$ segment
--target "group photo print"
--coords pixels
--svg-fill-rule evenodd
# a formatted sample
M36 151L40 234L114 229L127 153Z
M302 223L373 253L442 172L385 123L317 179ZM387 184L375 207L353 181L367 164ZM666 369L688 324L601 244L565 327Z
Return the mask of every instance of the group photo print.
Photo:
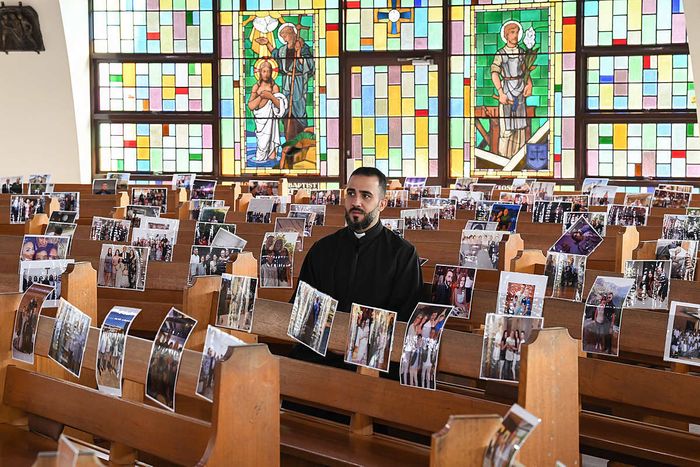
M291 288L293 284L293 275L294 255L298 234L294 232L275 232L265 234L260 255L260 287L265 288Z
M132 188L131 199L131 203L132 205L156 207L160 208L161 214L167 212L167 208L168 188Z
M39 284L52 287L52 291L46 298L45 306L50 307L56 307L61 296L62 286L62 275L66 270L69 264L71 264L75 261L69 258L64 260L51 260L25 261L20 263L20 277L19 292L25 292L34 284Z
M78 379L80 376L83 358L91 322L91 318L86 314L65 300L60 299L55 321L48 353L49 358L53 360L71 373Z
M589 256L602 243L603 238L584 217L579 217L562 235L554 244L549 251L555 252Z
M624 277L633 279L634 281L626 306L628 308L657 309L668 309L668 301L670 284L671 268L671 260L658 261L654 260L627 260L625 264Z
M47 204L49 203L49 198L42 195L14 195L10 197L10 224L22 224L31 219L36 214L46 213Z
M227 263L231 262L233 253L230 249L225 247L205 246L192 246L189 265L188 284L191 285L197 276L217 275L219 276L226 272L226 267Z
M217 308L216 325L225 328L246 332L251 332L252 328L257 290L258 279L254 277L233 275L226 273L222 274L221 285L219 291L219 299Z
M46 299L53 291L53 287L41 284L33 284L24 292L21 299L15 315L14 325L12 335L12 358L16 360L31 364L34 364L34 349L40 313Z
M197 382L196 394L208 401L213 402L214 394L214 385L215 369L218 363L225 357L229 347L246 345L241 339L220 330L213 326L209 325L207 330Z
M390 358L394 335L397 313L383 309L365 306L353 303L351 308L349 332L344 362L385 372L389 371Z
M115 219L95 216L92 219L90 234L90 239L100 241L123 242L128 242L132 221L125 219Z
M669 313L665 345L664 360L677 363L696 366L700 366L700 305L691 303L680 302L672 301Z
M97 283L98 287L136 290L141 291L145 290L149 252L149 248L145 247L109 244L103 244L101 249Z
M528 340L534 330L542 328L544 318L532 316L516 316L488 313L485 320L480 377L484 379L490 379L508 382L518 382L520 375L520 366L522 347Z
M548 252L545 267L545 275L547 278L547 289L546 296L548 297L579 302L583 302L583 297L585 282L585 273L587 256L583 255L575 255L564 253Z
M487 269L494 270L498 269L498 265L500 250L500 243L503 239L504 232L500 232L479 230L462 230L459 255L459 266L477 269Z
M321 292L301 280L297 286L296 293L287 332L288 336L299 342L319 355L325 356L328 348L328 340L337 308L339 302L330 296Z
M469 319L470 315L472 295L476 278L477 269L471 268L439 264L435 266L431 290L431 302L437 304L453 306L451 317Z
M105 318L100 329L97 349L95 375L98 388L101 392L115 396L121 397L122 391L122 374L127 338L130 326L141 310L134 308L115 306L109 312Z
M547 276L541 275L504 271L500 274L498 294L496 309L496 313L503 314L521 316L542 316L547 282Z
M197 221L195 225L195 229L193 245L200 246L207 246L211 245L218 231L222 229L234 234L236 233L236 224L225 224L202 222Z
M621 329L622 315L627 300L634 283L634 279L597 276L586 300L582 325L581 339L584 352L619 356L619 341Z
M66 236L28 235L24 235L20 255L20 261L51 260L66 259L70 245L70 237Z
M177 232L160 229L134 228L132 234L132 238L131 243L133 246L149 248L149 261L155 261L172 262L173 258L174 245L177 239Z

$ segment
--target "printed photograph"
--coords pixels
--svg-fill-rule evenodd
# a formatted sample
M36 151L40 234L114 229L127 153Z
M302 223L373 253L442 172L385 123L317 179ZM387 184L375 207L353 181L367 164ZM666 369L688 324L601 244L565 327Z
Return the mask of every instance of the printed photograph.
M637 207L614 204L609 206L608 211L608 225L629 226L642 226L646 225L649 208L644 206Z
M700 207L696 208L692 207L687 207L686 210L686 215L691 216L700 216Z
M582 325L582 343L584 352L619 356L619 341L623 308L634 284L634 279L598 276L595 281L587 297Z
M653 193L626 193L623 203L626 206L643 207L649 207L650 209L653 197Z
M397 313L383 309L365 306L353 303L350 314L347 347L344 362L385 372L389 372L390 359L393 342Z
M482 221L472 220L468 220L464 229L465 230L476 230L495 231L498 224L497 222Z
M196 178L192 181L190 193L190 199L193 200L198 199L203 200L213 200L215 196L215 191L217 184L217 180L207 180Z
M92 183L92 193L96 195L115 195L117 190L117 186L118 180L114 179L94 179Z
M188 219L197 221L199 218L200 212L202 208L209 207L225 207L225 200L193 199L189 202L190 215Z
M431 186L426 186L422 187L421 192L421 198L439 198L441 195L442 187L438 185L433 185Z
M700 216L683 215L673 214L664 214L662 229L661 238L665 239L684 240L700 240Z
M660 183L657 187L657 189L661 190L674 191L686 193L692 193L693 185L670 184Z
M23 176L6 176L4 177L0 177L0 180L2 180L2 183L0 187L0 192L3 194L23 194Z
M10 224L21 224L32 218L36 214L46 213L47 202L49 201L47 197L40 195L35 196L25 195L12 195L10 198Z
M558 201L535 201L532 217L532 223L563 223L564 213L572 211L574 205L570 202Z
M532 188L532 185L536 180L524 178L516 178L512 180L511 187L511 192L529 193Z
M428 178L424 177L406 177L402 187L409 192L409 200L416 201L420 200L422 190Z
M47 195L58 200L59 206L60 211L65 211L79 213L79 208L80 192L50 192L52 193L47 193Z
M608 216L607 212L565 212L563 218L563 234L580 218L585 218L588 222L601 237L605 237L607 229L606 230Z
M324 205L293 204L291 204L290 212L289 217L295 217L297 216L292 214L295 212L302 212L306 213L310 212L315 214L314 221L314 225L325 225L326 206Z
M192 331L197 324L197 320L172 307L162 322L153 342L149 362L146 381L146 397L161 406L171 411L175 412L175 390L180 367L181 359L187 341Z
M480 378L496 380L515 383L519 381L520 373L520 364L522 347L528 340L533 331L543 327L543 318L531 316L516 316L488 313L485 319L484 335L482 351Z
M224 229L220 229L216 234L210 246L217 247L228 248L231 253L238 253L242 251L245 247L247 243L246 240Z
M448 198L456 201L456 205L458 210L474 210L478 201L483 201L484 194L480 192L465 191L459 190L450 190Z
M542 315L547 282L547 277L543 275L539 275L505 271L500 274L498 295L495 313L520 316L532 316L541 317Z
M246 214L246 223L271 223L271 215L273 210L274 200L268 199L252 198L249 203Z
M275 219L275 225L274 232L278 232L297 233L296 246L296 251L300 252L303 251L303 242L305 227L305 220L301 218L283 217L279 217Z
M50 216L49 219L50 222L71 223L75 223L77 216L77 212L63 211L53 211Z
M156 207L160 208L161 213L167 212L167 202L168 188L132 188L131 203L132 205Z
M404 219L389 219L381 218L380 220L384 227L390 230L402 238L404 238L405 232L405 226Z
M259 195L254 199L263 200L268 200L272 201L272 213L279 213L286 214L288 205L287 201L288 197L276 196L269 196Z
M679 209L680 208L684 209L689 206L692 194L690 191L675 191L658 187L654 191L652 202L652 207L669 208Z
M66 259L70 244L70 237L66 236L27 235L24 235L20 255L20 261L51 260Z
M132 221L125 219L117 219L94 216L92 220L90 235L90 240L120 242L128 242Z
M30 175L28 179L28 193L31 195L38 195L46 193L52 191L53 187L51 183L51 174L43 174L41 175Z
M171 184L173 189L178 190L181 188L183 188L187 190L191 190L192 184L196 177L196 174L173 174Z
M125 219L133 221L135 227L141 226L138 224L140 216L151 217L160 217L160 208L156 206L149 206L127 205L125 213Z
M504 232L476 230L463 230L460 243L459 266L477 269L489 269L493 270L498 269L498 262L500 250L500 243L503 239Z
M499 197L499 203L512 204L516 204L521 206L520 210L524 212L531 211L535 198L533 194L522 193L512 192L500 192Z
M260 287L265 288L291 288L293 285L293 275L294 253L297 238L299 234L292 232L274 232L272 233L266 233L262 243L260 258Z
M76 307L65 300L61 298L59 303L48 353L49 358L53 360L78 378L80 377L83 358L91 322L91 318Z
M700 366L700 305L696 304L672 301L668 318L667 330L665 343L664 360L689 365Z
M225 223L226 216L229 209L228 205L223 207L204 207L199 211L199 215L198 222L217 223Z
M648 260L628 260L625 263L624 278L634 279L634 283L631 290L625 308L656 309L668 309L668 300L671 270L671 260L662 261Z
M192 284L195 277L199 276L214 275L220 276L226 272L227 263L232 262L234 253L230 248L210 246L193 246L191 250L188 278L188 285Z
M432 283L431 292L431 302L437 304L453 306L451 317L470 319L471 303L477 269L457 266L438 264L435 267Z
M574 195L558 195L553 197L552 200L555 201L568 202L572 203L572 207L571 212L575 212L588 211L589 203L589 195L585 194L578 194Z
M439 208L439 213L440 219L456 219L456 200L449 199L445 198L421 198L421 203L420 205L421 209L432 208Z
M476 183L478 183L478 178L473 178L463 177L461 178L457 178L455 184L455 189L458 190L464 190L468 191L471 190L471 186Z
M133 246L149 248L149 260L153 261L172 262L174 246L177 239L177 232L159 229L135 228L133 230L131 243Z
M211 245L216 235L219 230L224 230L234 234L236 233L236 224L226 224L214 223L196 222L195 227L195 231L193 245L204 246Z
M44 234L47 236L67 236L72 238L77 228L77 223L72 223L49 222L46 227Z
M530 193L534 196L534 201L541 200L550 200L553 198L555 187L555 182L533 181L531 185Z
M587 256L583 255L577 255L564 253L548 252L545 268L545 275L547 278L547 287L546 296L548 297L579 302L583 302L583 291L585 284L585 273Z
M491 213L492 207L497 204L497 201L478 201L475 206L474 210L475 212L474 216L474 220L483 221L488 221Z
M141 310L136 308L131 308L119 306L115 306L108 313L104 320L100 330L96 356L96 369L95 374L98 390L110 395L121 397L122 393L122 374L127 338L130 326Z
M245 332L251 332L252 328L257 290L258 279L253 277L234 275L223 273L219 294L219 299L217 308L216 325L222 327Z
M297 218L304 219L304 237L310 237L312 233L313 228L315 221L316 213L312 212L290 211L288 215L289 218Z
M408 198L409 198L407 190L390 190L386 192L385 198L387 201L387 208L404 208L408 207Z
M22 361L30 364L34 364L34 350L39 318L41 310L46 299L53 291L53 287L37 283L32 285L24 292L17 310L15 316L12 338L12 358L16 360Z
M585 178L582 185L581 189L582 193L590 193L593 188L600 186L607 186L610 180L606 178Z
M126 172L108 172L106 176L107 179L117 179L117 190L123 191L127 191L130 179L131 174Z
M661 239L657 241L655 255L655 260L671 260L671 279L676 279L692 281L695 277L696 264L696 260L698 252L698 242L690 240L665 240Z
M287 333L291 337L322 356L326 355L330 333L337 308L338 302L330 296L319 291L300 280L298 284Z
M593 226L588 221L585 217L580 217L565 232L548 251L555 252L589 256L602 242L603 238Z
M66 259L64 260L54 260L26 261L20 262L19 285L19 292L25 292L34 284L42 285L52 287L52 290L46 298L44 306L49 307L57 307L59 299L61 298L62 282L62 275L66 270L69 264L75 263L73 259Z
M419 302L416 306L407 324L399 367L401 384L431 390L436 390L436 378L438 358L442 332L445 324L451 313L452 306L441 305Z
M172 219L160 217L140 216L140 221L138 227L142 228L151 229L155 229L173 231L177 233L179 230L179 219Z
M280 196L279 187L279 181L255 180L250 180L248 183L248 188L250 193L254 196Z
M332 189L330 190L311 190L310 193L309 204L322 205L339 205L341 201L341 190L337 189Z
M590 206L607 206L611 205L615 203L615 198L618 187L614 186L600 185L592 188L590 192L589 203Z
M423 209L417 209L401 210L400 215L404 222L405 230L439 230L440 208L427 208Z
M98 287L136 290L141 291L145 290L149 252L149 248L145 247L109 244L102 244L98 273Z
M498 430L491 439L485 453L483 461L483 467L505 467L513 465L513 459L518 450L522 447L526 439L536 426L540 423L539 419L517 404L514 404L506 414Z
M218 329L208 324L197 383L196 394L213 403L215 369L217 365L225 356L229 347L245 345L245 342L238 338Z
M521 205L513 204L509 204L495 203L491 208L488 220L490 222L496 222L497 224L496 231L506 231L512 233L516 231L518 217L521 209Z
M478 192L483 193L483 200L492 200L493 192L496 186L495 184L479 183L475 183L471 185L471 192Z

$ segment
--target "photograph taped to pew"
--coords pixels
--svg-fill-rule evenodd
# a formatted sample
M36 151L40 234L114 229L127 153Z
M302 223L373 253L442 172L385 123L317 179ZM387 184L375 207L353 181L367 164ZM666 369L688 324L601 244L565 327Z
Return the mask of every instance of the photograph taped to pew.
M2 181L0 188L0 192L3 194L23 194L23 176L4 176L0 178Z
M654 192L652 202L652 207L683 209L687 208L689 206L692 194L690 191L676 191L657 187Z
M357 304L353 303L351 307L349 332L346 348L344 362L385 372L389 372L390 359L393 342L397 313L392 311Z
M109 179L113 179L117 180L117 190L124 191L128 190L128 186L130 181L131 174L127 172L108 172L105 178Z
M663 220L661 238L664 239L689 240L700 240L700 216L695 216L671 214L665 214Z
M142 216L147 217L160 217L160 207L150 206L128 205L125 212L125 219L133 222L134 227L140 227L140 219Z
M534 179L520 178L513 179L511 184L510 191L514 192L523 193L528 193L532 190L532 185L536 180Z
M213 200L215 196L215 191L217 184L217 180L208 180L196 178L192 182L190 192L190 199L193 200L197 199L202 200Z
M661 239L656 241L655 260L671 260L671 279L678 279L682 280L693 281L695 277L696 265L696 260L698 252L698 241L686 240L669 240Z
M27 235L24 235L20 255L20 261L51 260L66 259L70 244L70 237L66 236Z
M400 374L400 384L432 390L436 390L436 378L438 357L442 333L444 326L452 311L452 306L448 306L429 303L419 302L416 306L407 324L404 338L399 370Z
M484 194L480 192L476 192L459 190L450 190L448 198L456 201L456 205L458 210L474 210L478 201L483 201Z
M389 219L381 218L380 221L384 226L386 228L390 230L394 233L398 235L399 237L404 238L405 234L405 224L404 219Z
M545 276L547 276L547 289L546 296L553 298L578 302L582 302L583 298L583 291L585 283L585 273L587 256L583 255L577 255L564 253L548 252L545 268Z
M189 219L195 221L199 219L200 212L202 208L209 207L225 207L225 201L223 200L194 199L189 201L189 208L190 214Z
M320 355L325 356L327 352L328 342L338 304L334 298L317 290L303 281L299 281L287 331L287 335Z
M478 183L478 178L460 177L462 178L457 178L455 184L455 189L458 190L467 190L467 191L471 190L472 185L476 183Z
M421 190L421 198L440 198L441 194L442 187L438 185L433 185L429 186L423 186Z
M558 224L563 222L563 217L566 212L572 211L574 205L570 202L560 201L536 201L533 208L532 221L534 223L556 223Z
M500 243L506 234L502 232L478 230L463 230L460 243L459 262L459 266L480 269L490 269L494 270L498 268L498 262L500 251Z
M408 191L409 200L416 201L420 199L423 187L425 186L427 179L426 177L406 177L403 184L403 188Z
M63 211L53 211L50 216L49 219L50 222L74 223L77 218L77 212Z
M192 173L186 174L176 174L178 173L172 175L171 185L173 189L178 190L182 188L189 190L191 189L192 183L196 178L196 174Z
M671 268L671 260L660 261L652 260L628 260L625 262L624 277L634 279L634 284L632 288L625 307L630 308L653 309L668 309L668 301L670 284Z
M303 251L303 242L305 226L305 220L301 218L283 217L277 217L275 220L274 232L290 232L297 233L296 246L296 251L300 252Z
M512 233L516 231L518 218L522 206L515 204L506 204L498 202L492 205L488 220L490 222L496 222L497 224L496 231L506 231Z
M619 188L615 186L599 185L592 188L590 192L589 201L589 206L608 206L615 203L615 196L618 189Z
M501 314L521 316L533 316L540 317L542 314L547 283L547 277L543 275L539 275L515 272L504 271L500 274L498 295L496 307L496 313Z
M686 215L691 216L700 216L700 207L687 207L686 210Z
M619 355L619 342L623 310L630 292L634 284L634 279L598 276L595 281L587 297L582 322L581 340L584 352L617 356Z
M535 199L534 195L525 193L505 192L500 192L499 197L499 203L514 204L519 205L522 212L526 212L530 211L533 205Z
M581 191L583 194L590 193L593 188L600 186L607 186L609 182L609 178L590 178L588 177L583 180Z
M604 239L585 217L579 217L562 235L548 251L590 256Z
M656 188L660 190L664 190L681 192L686 193L692 193L693 189L693 185L673 184L669 184L659 183Z
M522 345L527 341L533 330L543 328L543 318L531 316L516 316L488 313L485 320L484 334L481 360L480 379L495 380L514 383L519 381Z
M108 313L101 326L97 347L95 373L98 390L107 394L118 397L122 397L122 373L128 333L131 325L142 309L114 306Z
M513 464L513 459L517 452L521 449L527 438L541 421L541 420L517 404L513 404L504 417L498 430L490 440L484 455L483 463L483 467L507 467Z
M84 353L87 343L87 338L92 318L64 299L60 298L59 304L48 353L48 357L78 378L80 377Z
M279 187L279 181L253 180L248 181L248 188L249 192L255 196L280 196Z
M220 276L226 272L227 264L232 260L231 255L233 252L231 248L210 246L193 246L191 250L187 285L192 285L195 277L199 276L216 275Z
M167 212L167 206L168 188L132 188L131 199L131 203L132 205L156 207L160 208L161 214Z
M29 195L12 195L10 198L10 224L22 224L33 217L36 214L46 213L46 208L49 198L42 195L31 196Z
M456 219L456 200L445 198L421 198L420 205L421 209L433 208L437 208L440 210L439 213L440 219Z
M594 229L601 237L605 237L607 229L607 222L608 216L607 212L565 212L563 217L562 226L562 233L564 233L580 218L585 218Z
M266 232L261 248L260 261L260 288L291 288L293 285L293 276L294 252L298 234L294 232Z
M59 203L59 210L61 211L76 212L76 218L79 217L80 196L80 192L49 192L47 196L57 199Z
M314 225L318 225L321 226L325 225L326 206L324 205L293 204L292 203L290 211L289 217L297 217L292 213L297 212L310 212L315 213L314 221Z
M494 189L495 191L496 184L480 183L474 183L471 187L471 192L478 192L483 193L483 200L492 200Z
M118 180L114 179L94 179L92 183L92 194L97 195L115 195L117 191L117 186Z
M341 190L337 189L333 189L331 190L310 190L309 204L322 205L339 205L342 197L341 194Z
M28 193L33 195L36 194L43 194L48 191L52 191L51 178L51 174L33 174L28 177Z
M408 205L408 190L390 190L386 192L385 198L387 201L387 208L406 208Z
M101 241L124 242L128 242L132 221L125 219L117 219L94 216L92 220L90 235L91 240Z
M148 366L145 389L147 398L159 405L171 411L175 412L175 390L179 373L181 358L187 341L192 331L197 324L197 320L185 314L173 307L169 310L158 331L153 342Z
M700 366L700 305L696 304L672 301L669 312L665 342L664 361L674 362L689 365Z
M288 207L290 197L274 196L269 196L259 195L254 199L264 200L268 200L272 201L272 210L271 212L275 213L279 213L286 214L287 210L287 205Z
M313 228L315 221L316 213L312 212L290 211L287 218L299 218L304 219L305 226L303 235L306 237L310 237L312 233Z
M495 231L498 224L497 222L493 222L477 220L468 220L464 229L465 230L472 230L491 231Z
M149 253L149 248L145 247L110 244L103 244L101 251L99 264L97 285L98 287L144 291L146 282Z
M625 206L646 207L650 208L652 203L653 193L626 193L623 203Z
M149 260L153 261L172 262L173 258L174 248L177 238L177 232L159 229L135 228L132 233L131 245L139 247L149 247Z
M200 209L199 213L198 222L219 223L225 223L225 219L229 209L228 205L223 207L204 207Z
M439 230L439 224L440 208L427 208L423 209L418 209L400 210L400 217L404 220L405 230Z
M193 244L203 246L211 245L216 235L219 230L224 230L234 234L236 233L236 224L226 224L212 223L196 222Z
M174 219L159 217L139 216L140 221L138 227L148 229L155 229L173 231L176 233L179 231L179 219Z
M74 259L66 259L62 260L51 260L25 261L20 263L19 284L19 292L25 292L34 284L38 284L53 287L53 291L46 298L44 306L49 307L56 307L61 296L62 284L62 275L66 270L69 264L74 264Z
M219 294L219 299L217 308L216 325L222 327L250 333L252 328L257 290L258 279L254 277L234 275L223 273Z
M214 326L208 325L197 382L196 394L209 402L213 402L213 398L215 371L216 366L225 356L229 347L247 345L244 341L236 337L218 329Z
M53 287L46 285L37 283L32 285L24 292L17 310L15 316L12 338L12 358L16 360L22 361L30 364L34 364L34 350L40 312L46 300L53 292Z
M44 234L48 236L68 236L72 239L77 227L77 223L70 223L52 222L50 221L47 225Z
M608 225L626 226L646 226L649 208L644 206L624 206L626 205L613 204L608 207Z
M531 185L530 194L534 196L534 200L537 201L552 200L554 194L555 186L555 182L533 181Z
M216 247L222 247L227 248L231 250L231 252L240 253L245 247L248 242L244 239L224 229L219 229L211 242L211 246Z
M435 266L432 282L431 293L431 302L437 304L453 306L451 317L469 319L470 316L472 295L477 271L477 269L458 266L439 264Z
M252 198L249 202L246 214L246 223L271 223L271 217L275 200L270 199Z
M571 212L577 212L588 211L589 203L589 195L579 194L574 195L561 195L553 196L552 201L568 202L572 203Z

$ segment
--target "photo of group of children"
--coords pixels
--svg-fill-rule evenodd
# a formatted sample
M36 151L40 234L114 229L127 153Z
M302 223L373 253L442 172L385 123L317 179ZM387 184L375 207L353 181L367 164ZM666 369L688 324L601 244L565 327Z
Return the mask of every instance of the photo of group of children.
M101 251L97 283L98 287L138 290L142 292L145 288L149 255L149 248L145 247L109 244L103 244Z
M256 298L257 294L257 287L258 279L254 277L232 275L223 273L219 294L219 299L217 308L216 325L227 328L247 332L251 332Z
M585 273L587 256L583 255L576 255L564 253L548 252L545 268L545 275L547 278L547 297L580 302L583 300L583 290L585 283Z
M39 284L49 286L53 288L51 292L46 298L45 306L50 307L56 307L61 296L62 285L62 274L66 271L68 264L72 264L75 260L69 259L62 260L48 260L26 261L20 262L20 275L19 292L25 292L34 284Z
M668 301L671 271L671 260L658 261L654 260L629 260L625 262L624 277L633 279L634 283L630 292L626 306L628 308L659 309L668 309Z
M473 268L436 264L432 282L431 295L431 302L436 304L449 305L453 306L451 317L469 319L471 308L471 302L477 270Z
M34 364L34 351L36 335L40 313L46 299L54 291L51 286L36 283L30 286L23 294L18 308L15 315L14 325L12 337L12 358L21 361L31 364Z
M361 305L353 303L351 309L349 321L350 322L347 348L345 354L345 362L386 372L389 370L390 358L396 321L396 312Z
M339 302L330 296L319 291L304 282L300 281L297 288L287 333L291 337L322 356L326 355L330 333L337 308Z
M49 358L53 360L74 375L79 378L80 376L83 358L91 322L91 318L76 307L63 299L60 300L48 353Z
M122 374L126 343L129 329L134 320L141 310L134 308L115 306L109 312L103 322L100 332L98 343L96 359L96 369L95 373L98 389L103 392L114 396L121 397L122 391Z
M626 302L635 280L630 278L619 278L598 276L595 281L586 300L585 308L582 323L582 345L585 352L619 356L619 342L622 314Z
M298 234L293 232L274 232L265 234L260 255L260 287L267 288L292 288L293 278L294 251L295 251Z
M70 237L66 236L27 235L24 235L20 255L20 261L51 260L66 259L70 244Z
M245 345L245 342L210 325L208 325L197 382L196 394L213 403L214 393L214 382L215 370L218 363L225 357L229 347Z
M99 217L95 216L92 220L90 235L90 240L117 242L128 242L132 221L125 219L118 219Z

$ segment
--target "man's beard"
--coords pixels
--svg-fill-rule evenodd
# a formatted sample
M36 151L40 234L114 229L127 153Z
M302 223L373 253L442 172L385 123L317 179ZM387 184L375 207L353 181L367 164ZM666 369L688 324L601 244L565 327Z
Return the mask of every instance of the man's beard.
M345 219L347 224L349 228L355 232L359 233L365 231L374 221L377 217L379 213L378 208L368 213L366 213L360 209L354 208L350 211L357 211L361 212L365 215L363 219L359 221L354 221L350 214L349 210L345 210Z

